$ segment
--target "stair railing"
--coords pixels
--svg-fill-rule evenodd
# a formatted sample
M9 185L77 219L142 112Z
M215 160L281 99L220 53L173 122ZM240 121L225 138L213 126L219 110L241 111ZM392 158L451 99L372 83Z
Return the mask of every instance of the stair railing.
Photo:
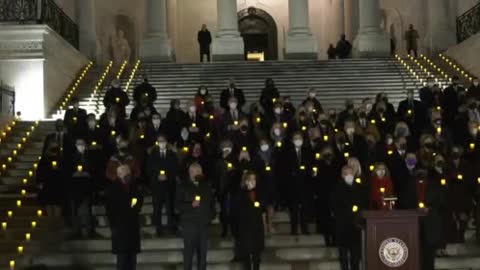
M476 33L480 32L480 3L479 3L473 7L457 18L457 42L460 43L464 41Z

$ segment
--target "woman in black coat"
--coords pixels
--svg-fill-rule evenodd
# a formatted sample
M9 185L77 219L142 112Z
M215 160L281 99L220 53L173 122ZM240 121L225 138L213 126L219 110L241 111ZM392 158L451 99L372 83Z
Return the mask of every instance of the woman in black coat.
M260 193L256 189L256 180L257 176L255 172L251 171L248 171L243 174L241 184L241 189L236 198L237 210L236 216L237 215L239 228L237 241L238 251L238 255L244 263L244 269L249 270L251 269L256 270L260 269L260 264L261 254L265 246L264 223L263 224L264 203L260 197Z

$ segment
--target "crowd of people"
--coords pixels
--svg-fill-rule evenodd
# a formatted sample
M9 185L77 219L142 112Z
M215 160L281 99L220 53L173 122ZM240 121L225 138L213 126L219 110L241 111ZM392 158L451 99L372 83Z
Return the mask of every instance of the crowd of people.
M267 79L259 101L250 101L248 109L243 91L231 79L219 96L219 104L206 86L200 86L195 96L185 104L174 98L166 115L162 116L153 105L158 93L146 80L135 88L133 95L135 106L128 118L126 112L130 97L121 89L118 81L113 82L104 99L105 113L99 119L80 108L78 99L73 99L73 107L66 112L64 119L56 121L56 132L47 137L36 175L40 190L39 199L46 208L49 215L64 215L75 233L73 237L95 237L95 224L91 211L93 204L104 204L112 233L112 248L117 257L118 269L135 269L136 256L140 251L140 213L145 195L151 193L153 200L153 221L157 235L180 234L184 240L184 270L192 269L192 256L197 255L197 269L206 269L208 230L212 220L218 215L221 226L221 237L232 236L235 243L233 260L241 261L247 269L259 269L265 235L276 234L275 212L288 210L291 235L318 233L324 236L326 246L338 248L342 270L359 270L361 247L361 226L360 211L365 210L385 210L391 208L390 199L397 198L394 209L422 209L427 213L421 224L423 270L433 269L436 252L444 253L447 244L465 241L464 235L470 221L477 221L480 178L480 167L475 165L480 159L480 87L476 78L467 90L460 85L458 77L452 77L450 86L442 90L428 77L426 86L419 90L420 100L415 99L415 91L408 91L396 110L384 92L356 103L347 99L344 110L325 108L317 98L315 89L308 89L305 99L298 107L293 104L288 96L282 95L272 79Z

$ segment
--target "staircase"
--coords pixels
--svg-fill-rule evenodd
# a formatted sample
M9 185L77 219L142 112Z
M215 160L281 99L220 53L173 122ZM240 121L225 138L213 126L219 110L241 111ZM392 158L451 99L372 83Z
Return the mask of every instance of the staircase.
M394 105L404 98L406 89L417 89L421 83L415 79L415 75L396 60L372 60L299 61L252 63L170 64L155 63L140 65L139 69L127 69L121 74L123 86L127 85L132 77L128 91L132 96L132 88L140 82L142 74L148 73L150 82L156 87L159 97L155 105L164 114L172 97L183 101L191 99L198 86L206 84L217 100L229 77L234 77L239 87L244 89L248 101L258 100L265 78L272 77L283 95L290 95L295 104L301 103L308 87L315 87L319 99L326 108L342 108L345 98L353 98L357 103L366 97L373 97L377 92L385 91ZM34 170L40 156L44 137L54 130L54 123L49 121L36 122L16 122L2 139L0 145L0 269L20 269L23 265L44 264L56 270L70 270L80 265L80 269L105 270L115 269L115 257L111 254L110 231L103 206L95 206L93 211L97 221L97 232L101 237L95 240L67 241L61 220L46 216L39 208L35 198ZM337 249L325 247L323 239L320 235L300 236L289 236L288 213L280 212L273 217L277 234L267 237L262 269L289 270L303 270L316 269L335 270L339 269ZM142 252L138 258L139 270L155 269L164 270L181 269L183 242L174 236L155 238L151 215L153 210L151 197L147 197L142 210ZM94 67L84 83L78 86L75 94L82 98L81 107L98 114L103 112L102 99L111 78L118 76L117 71L109 70L105 67ZM449 245L448 250L451 257L437 259L437 269L480 269L480 248L473 244L473 229L467 232L468 243L464 245ZM229 239L221 239L219 221L215 220L210 233L211 238L208 262L208 269L242 269L239 265L231 264L233 241ZM92 98L95 86L99 90Z
M374 59L356 59L354 60L263 62L227 62L204 64L176 64L154 63L142 64L136 72L135 77L127 90L131 99L134 86L140 84L142 74L148 74L149 82L157 89L158 99L155 103L155 107L164 115L169 108L170 100L176 98L181 100L184 106L187 100L191 100L200 85L206 85L217 102L221 92L226 87L228 78L234 78L238 87L244 90L246 98L249 103L258 101L262 87L266 78L273 78L282 95L289 95L294 104L298 105L306 96L306 92L309 87L317 88L317 97L326 108L334 108L339 109L344 107L344 101L348 98L354 99L355 103L360 103L363 98L370 97L374 98L376 94L383 91L388 92L391 102L395 104L405 97L406 89L415 89L417 86L405 69L396 60ZM89 111L100 114L104 111L102 100L108 87L104 87L100 93L91 99L91 92L80 92L81 106ZM134 105L132 101L127 110L128 114L132 109ZM128 82L124 79L122 87L125 87ZM248 104L243 108L248 111Z

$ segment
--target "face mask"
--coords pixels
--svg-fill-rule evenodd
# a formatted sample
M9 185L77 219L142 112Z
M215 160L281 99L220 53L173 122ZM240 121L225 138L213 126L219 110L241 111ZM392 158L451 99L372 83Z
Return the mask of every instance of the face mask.
M478 81L474 81L473 84L476 88L479 84L479 82Z
M327 126L329 123L329 121L327 120L321 120L320 123L322 126Z
M412 169L416 166L417 160L412 158L408 159L406 161L407 168Z
M297 139L298 140L294 140L294 144L296 148L297 146L297 148L302 146L303 144L303 140Z
M85 145L77 145L76 147L78 151L78 152L83 153L84 153L86 148Z
M280 108L275 108L274 110L275 114L279 115L280 114L282 113L282 109Z
M427 85L430 89L431 88L435 85L433 82L428 82Z
M196 112L196 107L194 106L190 106L189 110L191 110L189 111L193 113Z
M347 128L346 131L347 134L350 135L354 134L355 130L354 128Z
M246 186L247 190L253 190L255 188L256 184L256 182L254 181L246 181Z
M315 98L316 94L317 93L309 93L309 97L311 98Z
M161 120L159 119L152 119L152 123L156 126L159 126L161 122Z
M260 150L263 152L265 152L269 150L269 145L267 144L263 144L260 146Z
M338 141L338 144L345 144L346 140L344 137L339 137L337 141Z
M470 134L474 135L475 137L478 133L478 129L476 128L474 128L470 130Z
M378 170L377 169L376 174L379 178L383 178L385 176L386 172L385 170Z
M379 114L383 114L385 111L385 109L383 108L378 108L377 110Z
M389 138L386 140L387 144L388 145L394 144L393 143L393 139L391 138Z
M453 86L458 86L458 82L455 81L453 82L452 83Z
M345 183L349 184L347 185L352 185L354 180L354 176L352 175L348 175L344 176L344 179Z
M165 142L159 142L159 144L158 144L160 149L162 150L166 149L167 145L167 143Z
M275 128L274 131L274 135L278 137L281 136L281 130L277 128Z
M433 149L434 148L434 144L429 142L430 143L425 143L425 147L428 149Z
M438 168L444 168L445 164L445 162L443 161L437 161L435 166Z
M232 102L232 103L229 104L230 109L235 110L237 107L237 103Z
M460 153L456 152L451 154L452 158L452 159L457 160L461 158L461 157Z
M188 139L189 135L189 132L185 129L184 128L181 132L181 137L184 141Z
M95 127L96 123L96 121L88 121L88 126L91 130L92 129Z
M361 112L359 115L359 118L366 118L367 116L365 112Z
M409 131L407 128L398 128L397 131L397 135L401 137L406 137L408 135Z
M206 94L206 90L205 89L201 89L200 92L201 95L205 95Z
M128 145L124 144L120 144L118 147L119 152L122 153L126 153L128 150Z
M408 94L407 97L409 99L413 99L414 97L414 95L412 94Z
M242 133L246 133L248 130L248 126L244 125L243 124L240 128L240 130Z
M230 147L225 147L222 149L223 153L224 153L228 155L229 154L232 152L232 148Z
M333 160L334 157L333 154L329 153L326 153L322 155L323 159L329 161Z

